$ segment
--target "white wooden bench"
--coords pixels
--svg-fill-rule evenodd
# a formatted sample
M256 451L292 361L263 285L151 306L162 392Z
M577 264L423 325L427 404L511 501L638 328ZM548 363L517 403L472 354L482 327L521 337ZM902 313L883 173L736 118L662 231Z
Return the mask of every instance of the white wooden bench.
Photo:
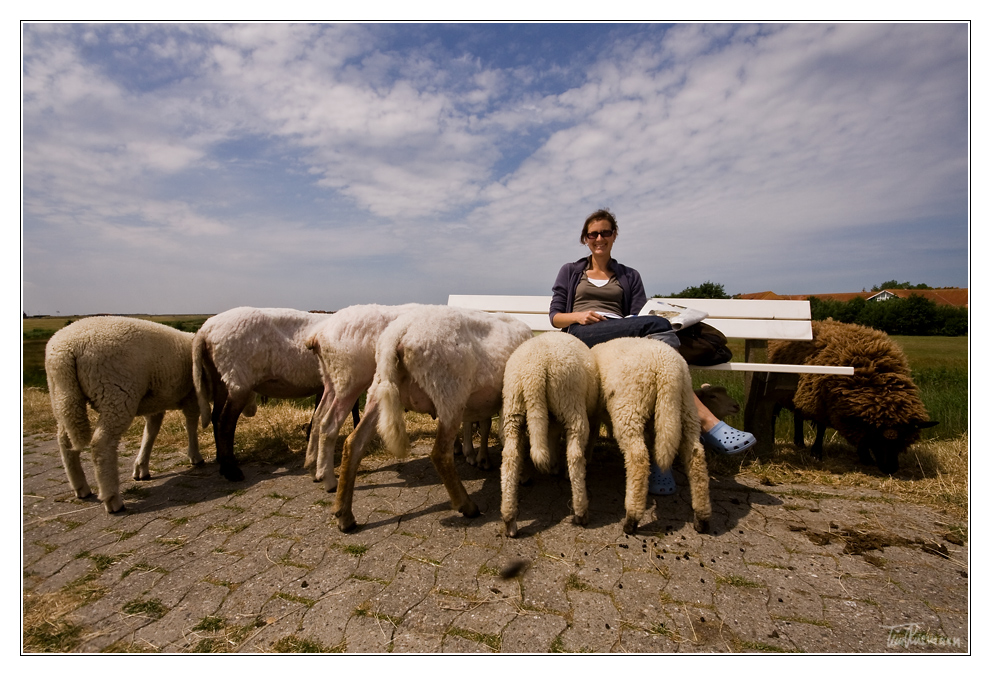
M767 396L772 389L795 389L799 373L853 375L853 368L846 366L818 366L767 364L767 340L812 340L810 305L808 301L664 298L658 300L706 312L709 316L704 321L730 338L745 339L744 361L707 366L691 366L696 369L744 372L746 400L744 428L757 436L759 450L769 448L773 443L773 396ZM536 332L555 330L548 317L551 296L449 295L448 305L509 314L521 320Z

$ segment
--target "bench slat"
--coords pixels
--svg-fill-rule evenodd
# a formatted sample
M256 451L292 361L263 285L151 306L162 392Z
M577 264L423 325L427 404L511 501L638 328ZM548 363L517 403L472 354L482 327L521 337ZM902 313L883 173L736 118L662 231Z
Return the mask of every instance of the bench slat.
M758 363L736 362L729 362L710 366L689 365L691 369L743 372L803 373L838 375L850 376L854 375L854 367L848 366L824 366Z
M797 300L760 300L738 299L702 299L658 298L647 300L648 304L653 300L679 305L707 312L710 318L745 319L788 320L811 321L811 315L809 301Z
M552 296L511 296L489 295L480 296L474 295L449 295L448 305L481 310L491 312L504 312L512 314L525 313L531 313L542 314L547 317Z
M735 338L771 340L812 340L811 326L809 322L769 320L721 319L709 317L703 321L707 324L716 328L728 337Z

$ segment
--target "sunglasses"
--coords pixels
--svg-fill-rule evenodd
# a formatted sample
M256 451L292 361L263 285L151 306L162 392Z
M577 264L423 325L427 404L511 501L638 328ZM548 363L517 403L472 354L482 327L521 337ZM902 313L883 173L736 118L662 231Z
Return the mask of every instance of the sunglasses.
M606 239L610 238L614 235L614 231L610 229L611 230L607 230L592 232L588 232L586 236L588 240L595 240L601 237Z

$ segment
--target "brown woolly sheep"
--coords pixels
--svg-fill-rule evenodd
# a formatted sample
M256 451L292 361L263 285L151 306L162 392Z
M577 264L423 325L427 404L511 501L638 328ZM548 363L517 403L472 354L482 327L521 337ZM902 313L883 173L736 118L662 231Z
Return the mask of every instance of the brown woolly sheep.
M930 420L911 376L907 360L903 352L885 333L862 326L828 320L812 322L813 341L768 341L769 363L854 366L854 376L815 374L801 374L793 397L786 396L777 403L795 412L795 445L804 447L803 419L814 421L818 429L811 453L818 459L822 459L822 445L826 427L834 428L857 449L862 464L875 464L885 473L892 474L898 470L898 455L919 439L921 429L939 424Z

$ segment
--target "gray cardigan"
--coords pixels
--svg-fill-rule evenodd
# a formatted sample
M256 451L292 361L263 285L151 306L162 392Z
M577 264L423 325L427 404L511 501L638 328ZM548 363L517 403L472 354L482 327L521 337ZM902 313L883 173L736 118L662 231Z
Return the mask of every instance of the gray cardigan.
M552 288L553 294L549 310L549 316L552 323L555 315L563 312L567 313L573 311L576 289L583 273L587 268L591 257L585 257L573 263L565 264L560 270ZM623 291L621 305L624 316L635 314L646 304L646 296L639 273L634 269L619 263L611 258L608 265L610 271L614 273Z

